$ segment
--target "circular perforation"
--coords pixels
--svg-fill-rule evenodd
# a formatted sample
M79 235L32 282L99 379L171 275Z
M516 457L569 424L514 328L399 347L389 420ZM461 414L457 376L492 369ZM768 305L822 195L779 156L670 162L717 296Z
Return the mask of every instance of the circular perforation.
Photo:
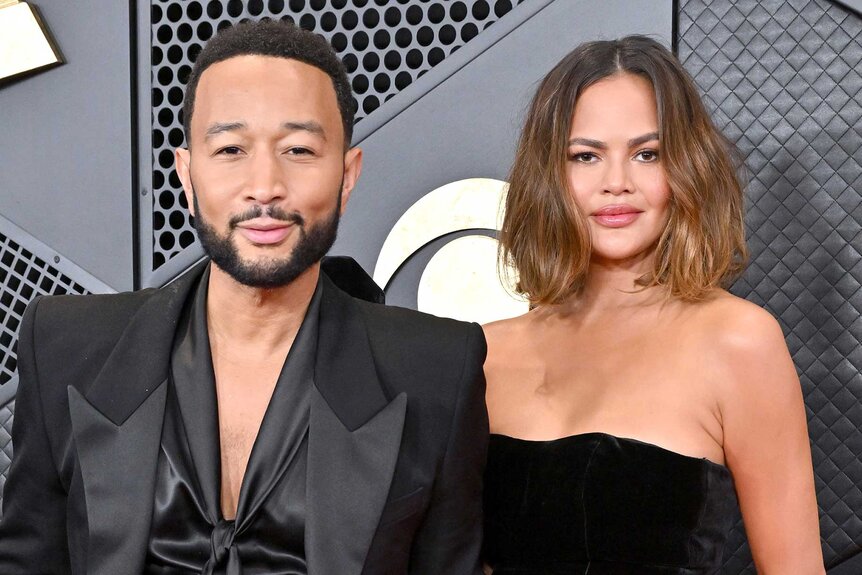
M524 0L422 1L348 0L153 0L151 11L152 63L153 224L152 253L154 271L195 241L184 195L173 167L173 149L184 144L181 109L183 89L195 58L207 40L217 31L241 21L265 18L287 20L320 34L330 42L345 64L352 82L357 122L374 111L456 50Z

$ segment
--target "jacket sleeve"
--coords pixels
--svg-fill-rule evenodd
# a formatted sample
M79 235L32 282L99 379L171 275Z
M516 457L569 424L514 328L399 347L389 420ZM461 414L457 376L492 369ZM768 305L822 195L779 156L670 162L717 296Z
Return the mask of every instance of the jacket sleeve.
M70 572L68 548L66 536L66 492L61 482L51 453L35 359L34 334L39 299L28 305L21 325L18 343L18 359L19 385L15 401L15 410L12 433L13 457L4 492L2 517L0 521L0 573L6 575L65 574Z
M458 394L443 464L435 482L427 514L414 539L411 555L409 572L413 574L482 575L480 558L483 531L482 498L483 477L489 434L487 410L485 404L485 380L483 370L486 347L484 336L480 327L473 323L467 337L464 362L458 389Z

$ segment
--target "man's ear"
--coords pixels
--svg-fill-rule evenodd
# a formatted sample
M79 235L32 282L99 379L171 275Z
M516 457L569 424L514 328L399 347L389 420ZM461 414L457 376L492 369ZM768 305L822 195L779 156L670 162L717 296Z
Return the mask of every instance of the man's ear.
M185 148L176 148L174 153L175 159L175 168L182 185L187 202L188 208L192 216L194 216L194 205L193 196L194 192L191 180L190 171L190 151Z
M362 150L357 147L349 149L344 156L344 172L341 199L340 213L343 214L352 191L360 175L362 167Z

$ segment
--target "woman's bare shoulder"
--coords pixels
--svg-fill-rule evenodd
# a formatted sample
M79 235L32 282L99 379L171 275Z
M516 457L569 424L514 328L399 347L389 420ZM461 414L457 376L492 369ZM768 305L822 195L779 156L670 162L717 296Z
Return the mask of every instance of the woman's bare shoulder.
M697 305L700 331L711 343L717 351L735 354L757 353L772 350L780 350L786 347L782 330L778 322L767 310L756 304L731 294L723 290L715 290L709 299Z
M530 331L531 322L528 314L496 321L482 325L488 346L488 355L486 361L486 369L500 360L511 356L511 352L519 347L519 343L523 344L524 339Z
M493 341L499 343L504 342L524 330L529 323L528 317L529 313L518 316L495 321L485 324L482 327L489 344Z
M523 380L525 374L535 371L537 364L541 363L538 340L545 336L541 325L538 310L533 310L523 315L490 323L483 326L488 346L488 352L484 366L489 392L494 388L507 387L511 384Z
M731 403L749 400L751 394L796 393L799 385L781 326L769 312L758 305L723 291L699 306L698 321L700 340L721 385L724 389L724 402Z
M488 345L488 351L484 366L486 381L486 401L488 409L490 426L492 433L512 433L512 429L518 429L523 423L525 406L529 404L531 392L536 386L531 384L543 374L543 361L535 338L543 334L537 332L534 310L524 315L487 324L483 327Z

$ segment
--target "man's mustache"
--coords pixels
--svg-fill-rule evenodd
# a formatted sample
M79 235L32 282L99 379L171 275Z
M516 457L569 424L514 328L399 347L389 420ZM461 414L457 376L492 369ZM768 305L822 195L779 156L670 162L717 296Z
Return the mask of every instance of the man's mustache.
M287 212L279 206L275 205L269 205L264 209L261 205L257 204L239 214L232 216L229 222L230 229L234 229L239 223L249 220L261 217L265 215L270 218L283 221L294 224L301 227L305 225L304 218L297 212Z

